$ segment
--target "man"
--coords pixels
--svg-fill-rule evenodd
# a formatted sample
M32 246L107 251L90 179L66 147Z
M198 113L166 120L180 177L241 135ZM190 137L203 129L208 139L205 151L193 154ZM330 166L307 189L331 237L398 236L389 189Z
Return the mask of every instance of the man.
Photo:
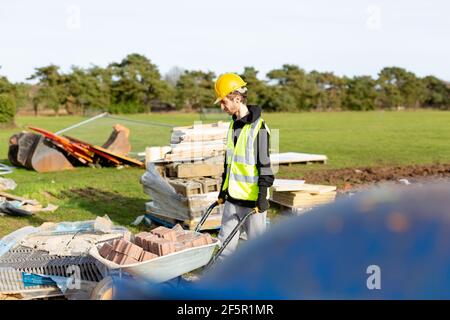
M216 99L215 103L220 102L221 109L233 117L227 136L227 148L221 189L218 199L219 204L224 203L224 210L219 238L222 243L246 214L255 208L256 214L251 215L243 227L249 240L255 238L265 231L266 225L266 212L269 207L268 200L268 189L273 183L274 177L270 166L269 149L269 137L270 131L261 116L261 108L257 106L247 106L247 92L246 83L238 75L229 73L219 77L215 84ZM240 234L239 230L218 259L222 259L227 257L236 249Z

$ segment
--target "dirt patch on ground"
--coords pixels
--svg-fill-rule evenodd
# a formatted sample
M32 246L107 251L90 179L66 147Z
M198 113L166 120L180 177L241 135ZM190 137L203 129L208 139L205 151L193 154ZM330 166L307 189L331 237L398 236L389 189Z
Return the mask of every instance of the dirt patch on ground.
M388 181L397 181L401 179L406 179L410 180L428 178L446 178L450 177L450 164L434 164L430 165L416 165L404 166L382 167L374 167L351 169L353 168L325 170L317 170L304 173L301 179L305 179L307 183L320 183L336 185L342 190L346 190L359 185L364 185Z

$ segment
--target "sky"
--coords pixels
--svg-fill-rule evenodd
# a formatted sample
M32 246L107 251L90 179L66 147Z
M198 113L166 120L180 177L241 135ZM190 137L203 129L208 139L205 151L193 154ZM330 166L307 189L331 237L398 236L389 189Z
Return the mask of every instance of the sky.
M341 76L368 75L375 76L385 66L397 66L405 68L420 76L433 75L450 82L450 0L392 0L388 1L374 0L317 0L313 1L287 0L233 0L223 1L199 0L181 1L169 0L159 1L129 0L125 1L83 0L1 0L0 5L0 74L15 82L24 81L39 67L54 63L67 72L72 65L87 67L94 65L105 66L114 61L119 61L131 52L143 54L159 67L163 75L175 66L191 70L213 71L217 74L243 71L244 66L252 66L260 71L259 75L262 79L267 72L288 63L298 65L307 71L329 71Z

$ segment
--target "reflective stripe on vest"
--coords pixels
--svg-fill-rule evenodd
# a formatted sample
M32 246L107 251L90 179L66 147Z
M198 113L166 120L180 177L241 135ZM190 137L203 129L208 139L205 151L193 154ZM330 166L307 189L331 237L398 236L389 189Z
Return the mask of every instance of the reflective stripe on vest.
M227 165L225 182L223 186L223 190L227 189L230 196L236 199L245 200L256 200L257 198L259 189L257 184L259 176L256 165L257 161L254 149L255 141L263 122L261 117L258 120L250 124L245 124L240 133L235 146L233 139L233 128L234 122L231 122L227 137L227 144L226 161Z

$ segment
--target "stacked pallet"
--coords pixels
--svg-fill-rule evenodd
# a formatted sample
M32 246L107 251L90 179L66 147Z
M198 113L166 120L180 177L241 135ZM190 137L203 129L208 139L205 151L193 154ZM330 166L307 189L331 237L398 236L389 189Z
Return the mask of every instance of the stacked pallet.
M160 147L150 147L146 149L146 162L156 162L154 161L167 162L194 160L198 160L215 157L220 157L223 162L226 146L226 137L229 126L229 122L220 122L210 124L196 123L192 126L178 127L173 128L170 141L170 146Z
M316 206L334 202L336 197L336 187L332 186L308 184L303 182L305 181L276 179L272 189L271 201L290 208L311 208Z
M184 178L163 176L156 168L155 164L150 164L147 169L146 173L142 176L141 181L144 187L144 192L148 194L152 200L146 204L146 209L147 217L153 221L170 226L175 224L180 223L190 229L194 229L209 206L217 199L221 183L221 177L213 176L200 176L201 171L194 177ZM203 229L215 229L219 227L221 222L221 207L216 207L205 224ZM195 170L192 168L188 171L194 174ZM185 164L194 166L196 164Z

